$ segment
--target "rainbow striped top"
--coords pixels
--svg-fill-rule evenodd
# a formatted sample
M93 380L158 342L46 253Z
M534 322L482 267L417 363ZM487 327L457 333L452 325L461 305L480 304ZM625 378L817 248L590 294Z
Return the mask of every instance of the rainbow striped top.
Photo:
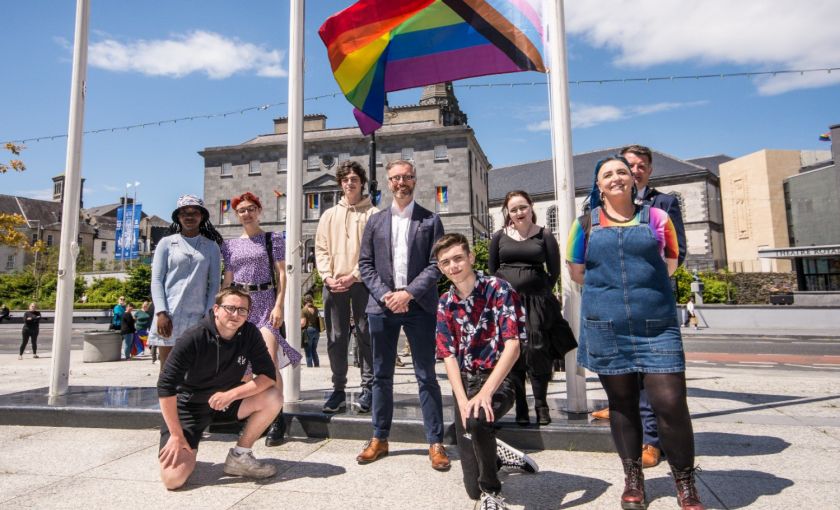
M667 212L657 208L651 208L649 225L659 246L660 253L664 259L678 259L679 249L676 230ZM571 228L566 251L566 260L571 263L584 264L586 251L591 229L591 216L587 214L576 219ZM633 218L626 222L621 222L609 217L601 208L600 213L600 227L628 227L640 225L640 209Z

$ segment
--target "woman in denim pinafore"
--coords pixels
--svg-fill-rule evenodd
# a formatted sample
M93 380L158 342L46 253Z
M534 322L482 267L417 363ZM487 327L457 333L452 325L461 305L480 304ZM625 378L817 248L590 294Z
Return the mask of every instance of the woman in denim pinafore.
M590 199L591 213L578 219L572 227L566 257L572 279L582 285L581 322L577 363L598 375L609 399L611 432L625 470L625 488L620 501L623 509L639 510L645 508L644 483L641 460L642 438L642 423L639 411L639 373L643 378L650 402L656 415L662 446L675 477L680 508L693 510L705 508L699 499L694 481L694 437L686 400L685 360L674 295L669 276L676 270L678 253L675 230L666 212L635 204L636 187L627 162L623 157L610 157L600 161L596 167L595 183Z

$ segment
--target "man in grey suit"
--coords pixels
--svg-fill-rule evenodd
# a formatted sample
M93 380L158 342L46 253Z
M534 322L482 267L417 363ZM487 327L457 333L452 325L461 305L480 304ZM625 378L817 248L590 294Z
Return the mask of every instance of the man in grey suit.
M411 347L411 354L418 385L425 432L430 445L429 456L434 469L444 471L449 469L450 463L443 445L443 425L441 392L435 373L436 351L435 339L438 296L436 284L441 275L433 251L434 244L444 233L441 218L413 202L416 177L414 165L409 161L395 160L387 166L388 184L393 196L393 204L370 218L365 228L360 250L359 269L363 281L371 293L366 309L373 353L373 436L357 459L360 464L366 464L388 454L388 438L393 416L393 381L400 328L404 330Z

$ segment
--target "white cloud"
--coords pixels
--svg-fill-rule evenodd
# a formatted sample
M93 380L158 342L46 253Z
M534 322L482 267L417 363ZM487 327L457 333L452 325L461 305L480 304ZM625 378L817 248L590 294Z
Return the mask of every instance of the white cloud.
M629 119L635 117L704 105L709 101L696 101L685 103L664 102L647 105L615 106L609 105L594 105L582 103L571 103L571 123L573 128L589 128L603 123ZM544 131L550 131L550 120L544 120L540 122L529 124L526 129L533 132Z
M840 15L840 2L833 0L814 0L795 2L787 0L707 0L700 2L665 0L602 0L595 9L589 2L566 2L567 32L579 36L590 46L617 51L614 64L623 68L645 68L659 64L696 62L706 65L730 65L749 66L757 70L806 69L836 67L840 61L840 30L835 26ZM755 78L759 93L767 95L778 94L797 89L828 86L840 83L840 70L830 74L823 72Z
M38 200L53 200L53 188L43 188L45 189L27 190L19 190L15 193L19 196L30 198Z
M124 43L112 38L90 44L89 61L91 66L119 72L137 72L148 75L178 78L197 72L205 73L211 79L227 78L236 73L249 72L265 77L283 77L288 74L281 66L286 51L268 49L264 46L241 41L237 38L228 38L219 34L200 30L182 34L176 34L167 40L140 40Z
M110 191L115 191L122 188L103 184L102 186L105 190Z

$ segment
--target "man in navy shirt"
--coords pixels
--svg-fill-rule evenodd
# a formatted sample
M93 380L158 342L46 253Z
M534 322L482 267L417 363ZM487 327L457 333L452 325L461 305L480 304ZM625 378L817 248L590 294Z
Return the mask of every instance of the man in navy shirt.
M474 272L475 255L471 253L467 239L461 234L446 234L433 246L440 270L455 284L439 299L436 340L439 359L443 358L456 403L455 408L456 439L468 495L474 499L481 499L480 509L502 509L507 508L500 496L501 486L497 473L501 465L512 465L534 473L538 468L530 458L495 438L495 422L511 409L515 401L514 386L508 375L520 352L520 342L526 341L524 308L518 295L506 281Z

